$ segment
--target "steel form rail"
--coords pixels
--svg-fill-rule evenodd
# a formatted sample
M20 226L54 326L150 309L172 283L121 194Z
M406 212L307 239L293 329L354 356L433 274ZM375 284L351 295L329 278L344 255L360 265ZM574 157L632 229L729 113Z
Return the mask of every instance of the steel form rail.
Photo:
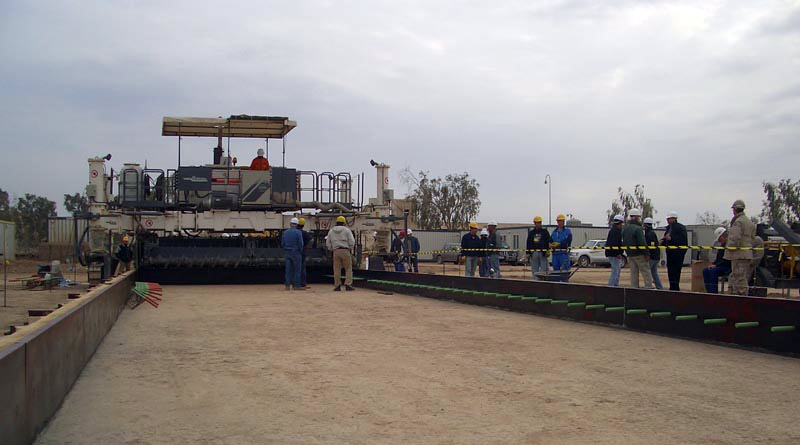
M513 311L615 326L633 330L758 349L793 355L800 355L800 300L752 297L686 292L611 287L595 285L502 279L471 278L455 276L419 274L355 270L358 279L354 284L360 287L505 309Z

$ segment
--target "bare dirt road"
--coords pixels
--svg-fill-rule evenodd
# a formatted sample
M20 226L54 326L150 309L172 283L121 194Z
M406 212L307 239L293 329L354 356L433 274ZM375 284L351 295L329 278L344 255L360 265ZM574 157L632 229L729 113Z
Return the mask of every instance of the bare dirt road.
M165 286L165 301L158 310L144 305L132 312L126 309L76 383L58 413L35 443L40 444L203 444L434 443L449 444L524 443L675 444L800 443L800 359L760 353L603 327L402 295L383 295L367 290L334 293L321 284L306 292L284 292L277 286Z

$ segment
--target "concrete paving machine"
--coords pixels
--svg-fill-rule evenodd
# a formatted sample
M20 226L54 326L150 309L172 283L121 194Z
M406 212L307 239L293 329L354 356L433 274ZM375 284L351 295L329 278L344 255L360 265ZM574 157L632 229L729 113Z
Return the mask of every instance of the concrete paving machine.
M365 245L376 251L388 251L390 231L394 228L402 228L407 214L392 215L393 192L389 187L389 165L369 161L377 171L377 196L364 205L364 173L354 176L346 172L318 172L282 166L259 170L236 165L236 159L230 156L230 138L245 138L285 140L286 135L296 127L296 122L283 117L237 115L225 118L163 117L162 135L178 137L178 164L176 168L163 170L128 162L118 173L106 167L111 155L89 159L89 184L85 190L90 203L88 234L90 277L103 278L111 275L114 240L123 234L134 235L137 266L142 280L169 283L277 282L282 280L283 252L280 246L281 232L288 228L291 217L303 217L306 221L305 230L313 234L312 245L306 251L310 279L330 271L330 256L325 247L325 236L338 216L344 216L357 241L355 254L358 265ZM183 166L180 161L182 137L204 137L217 139L212 164ZM223 140L228 140L227 156L223 147Z

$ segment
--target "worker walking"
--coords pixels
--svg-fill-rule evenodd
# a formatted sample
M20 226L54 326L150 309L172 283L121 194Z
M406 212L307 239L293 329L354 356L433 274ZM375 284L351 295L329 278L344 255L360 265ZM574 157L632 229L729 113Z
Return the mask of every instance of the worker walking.
M352 232L345 225L346 221L344 216L339 216L336 220L336 226L329 231L326 243L327 249L333 252L334 282L335 286L334 291L341 291L341 269L345 268L345 287L347 291L355 290L352 286L353 281L352 260L351 252L355 245L355 240Z
M622 239L622 228L624 224L624 217L620 214L614 216L611 227L607 236L605 248L605 255L609 260L611 268L611 272L607 286L619 287L620 276L624 254Z
M461 250L460 255L465 257L465 276L470 277L474 277L476 265L480 262L480 257L483 253L483 249L484 247L481 240L477 234L478 230L478 224L473 222L469 224L469 232L462 237L461 244Z
M708 267L703 270L704 285L707 293L719 293L719 278L730 274L731 270L731 261L724 258L725 250L728 238L728 231L723 227L718 227L715 231L715 243L717 248L715 261L713 262L713 266Z
M661 253L659 245L659 240L654 228L654 220L649 217L644 219L645 240L649 250L650 259L649 260L649 268L656 289L663 289L663 285L660 279L658 271L658 266L660 262Z
M285 286L286 290L304 290L301 281L301 272L302 252L304 248L303 235L297 227L300 221L297 218L290 219L290 228L284 231L281 238L281 247L283 248L285 261Z
M486 247L489 260L489 273L492 278L501 278L500 265L500 258L499 251L502 247L501 241L497 233L497 221L489 221L487 228L489 234L486 243Z
M490 265L488 252L487 247L488 240L489 234L488 229L484 228L480 230L481 250L480 263L478 267L479 275L481 277L490 277L489 273Z
M572 236L570 229L565 227L566 216L560 213L557 217L557 226L552 233L550 246L552 251L552 262L554 271L568 271L570 267L569 250L571 246Z
M688 246L688 237L686 227L682 224L678 222L678 213L674 211L670 211L667 217L668 226L664 236L661 241L661 245L666 246L666 260L670 290L675 291L680 291L680 278L684 260Z
M129 245L130 239L128 235L124 235L122 238L121 243L118 247L114 255L118 262L117 274L120 274L129 271L131 268L133 257L133 252Z
M632 208L629 212L629 221L622 233L623 243L627 253L628 263L630 267L630 275L631 287L635 288L639 288L639 276L641 275L644 281L645 288L652 288L652 276L650 272L649 259L649 254L641 221L641 210Z
M253 159L250 166L250 170L265 171L270 170L270 166L268 160L264 156L264 150L260 148L257 151L257 157Z
M409 272L413 271L415 273L419 273L418 262L418 255L420 251L420 244L419 239L413 236L413 230L408 228L407 237L408 251L409 261Z
M404 253L405 237L405 232L401 230L393 240L390 249L394 263L394 267L396 272L405 272L405 268L404 261L405 257Z
M752 247L753 247L756 230L755 226L745 214L745 204L742 200L737 199L732 206L733 215L728 232L728 240L724 256L724 259L731 260L731 273L729 278L731 294L738 295L748 295L753 255Z
M530 257L531 272L534 280L537 280L536 273L538 272L546 274L548 271L549 243L552 241L550 235L546 228L542 227L542 219L539 215L533 218L534 228L528 232L526 243L526 249Z
M303 248L301 251L301 263L300 267L301 271L301 287L306 289L307 285L307 275L306 256L307 250L311 248L313 237L311 233L303 230L306 222L304 218L300 217L298 221L297 229L301 232L303 239Z

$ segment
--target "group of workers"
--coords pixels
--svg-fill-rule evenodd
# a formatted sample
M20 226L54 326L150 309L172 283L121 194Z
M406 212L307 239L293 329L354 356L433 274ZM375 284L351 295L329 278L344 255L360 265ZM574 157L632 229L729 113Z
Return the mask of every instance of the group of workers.
M408 264L409 272L419 273L418 261L419 263L418 255L420 251L420 243L418 238L413 235L413 230L409 229L406 231L400 230L397 235L392 241L390 251L393 257L394 267L395 271L400 272L405 272L406 264Z
M568 251L572 242L572 234L569 228L565 227L566 215L557 215L557 226L551 235L542 225L542 218L538 216L534 218L534 228L529 231L526 243L526 250L530 256L531 270L535 281L542 278L540 274L547 274L549 267L549 259L552 254L553 269L557 271L569 271L570 263ZM477 266L480 277L501 278L500 261L501 239L497 232L497 222L491 220L485 228L481 229L479 237L478 232L479 227L477 223L470 223L469 232L462 237L460 253L465 259L465 276L474 277Z
M473 222L469 226L469 232L462 237L460 255L465 257L465 275L468 277L474 277L476 268L478 268L480 277L484 277L501 278L500 265L500 256L499 251L502 247L501 241L498 237L497 228L497 222L491 220L485 228L481 230L480 237L478 234L478 224Z
M669 291L680 291L680 281L683 264L688 247L688 236L686 227L678 221L678 212L668 212L666 231L660 239L654 229L654 220L649 217L642 219L642 212L638 209L630 209L627 224L623 215L615 215L606 240L605 251L611 266L611 273L608 282L608 286L619 286L620 274L626 258L630 268L630 287L639 288L641 279L645 288L664 289L658 271L661 260L661 247L665 249ZM758 261L763 257L763 242L755 233L755 225L745 214L745 203L738 199L732 205L733 217L728 228L720 227L715 232L718 248L714 265L706 269L703 274L707 292L718 293L718 277L729 276L730 292L737 295L748 295L749 285ZM534 280L542 280L542 273L547 275L551 256L554 271L568 271L571 265L569 251L572 241L572 233L565 225L566 215L557 215L557 225L551 234L543 225L541 216L534 217L534 227L528 231L526 250L530 258L531 272ZM491 220L481 232L477 223L470 223L469 232L462 237L460 255L465 257L465 276L474 277L477 266L481 277L500 278L500 241L497 234L497 223Z
M619 286L619 278L622 265L622 255L626 255L630 269L630 287L640 288L640 276L644 282L644 288L663 289L657 270L661 254L661 246L666 247L666 263L670 290L679 291L681 271L688 244L688 238L685 226L678 222L678 213L670 212L667 217L668 226L664 236L659 240L653 228L653 218L641 219L642 215L640 209L631 209L628 213L629 219L626 225L623 215L615 215L606 241L605 254L610 260L612 271L608 282L608 286ZM729 276L731 295L747 295L749 291L749 284L758 261L763 257L763 240L756 236L755 224L745 215L745 203L738 198L732 205L733 217L728 228L720 227L714 231L718 250L714 265L703 271L704 281L707 293L718 293L718 277Z
M703 270L704 284L708 293L719 293L718 285L720 277L727 277L730 284L730 293L736 295L749 295L749 284L754 275L755 270L764 255L764 240L756 235L756 226L744 213L745 205L742 200L736 200L733 204L733 217L728 228L720 227L715 230L717 249L716 258L713 265Z
M303 230L305 223L305 218L291 218L290 223L290 228L284 231L281 238L281 246L284 250L285 262L285 290L307 290L306 251L311 244L312 234ZM353 263L352 252L355 246L355 239L353 233L346 225L346 220L344 216L337 216L336 225L329 230L325 241L328 252L332 252L334 284L334 291L341 291L342 281L342 269L346 270L344 284L347 291L353 291Z
M615 215L606 240L605 255L609 260L612 270L608 282L608 286L619 286L620 275L624 255L630 267L630 279L631 287L640 288L640 276L646 288L664 289L658 273L658 266L661 260L661 246L666 247L666 263L670 290L680 291L680 277L684 259L687 250L688 238L686 227L678 221L678 212L670 212L667 217L668 226L663 237L659 239L654 229L654 221L649 216L642 221L642 212L638 209L631 209L628 213L629 219L626 225L624 215Z

